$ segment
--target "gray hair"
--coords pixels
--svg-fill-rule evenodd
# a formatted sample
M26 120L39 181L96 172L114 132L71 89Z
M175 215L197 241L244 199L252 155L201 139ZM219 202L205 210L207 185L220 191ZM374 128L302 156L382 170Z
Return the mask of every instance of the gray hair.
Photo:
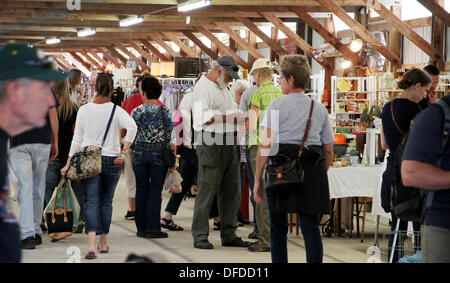
M222 69L222 68L216 60L215 60L211 62L211 67L210 65L211 70L215 70Z
M249 83L245 80L239 79L234 82L230 90L233 95L234 96L237 91L243 88L246 89L249 87Z
M6 88L9 83L13 81L14 80L0 80L0 103L3 103L6 97ZM21 78L17 80L16 80L20 85L24 86L28 86L31 82L32 80L25 78Z

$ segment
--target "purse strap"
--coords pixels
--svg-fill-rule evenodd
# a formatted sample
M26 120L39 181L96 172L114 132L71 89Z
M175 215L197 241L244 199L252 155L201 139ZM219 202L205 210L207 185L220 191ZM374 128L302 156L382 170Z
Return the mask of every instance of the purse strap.
M103 146L105 142L111 125L112 121L117 105L114 104L110 117L108 123L105 134L103 138L103 139L101 147L103 147Z
M393 122L397 129L400 133L402 136L406 136L405 135L404 131L402 131L398 124L397 124L394 113L393 108L393 106L395 99L391 102L391 113Z
M301 146L300 147L299 153L299 157L302 155L304 147L304 145L308 137L311 124L312 120L312 116L314 105L314 100L311 100L311 105L309 114L305 131Z

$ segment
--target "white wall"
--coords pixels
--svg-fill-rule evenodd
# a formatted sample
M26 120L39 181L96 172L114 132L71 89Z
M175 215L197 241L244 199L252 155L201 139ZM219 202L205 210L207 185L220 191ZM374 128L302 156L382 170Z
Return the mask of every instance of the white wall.
M430 57L419 48L407 38L403 35L403 64L429 63ZM427 42L431 43L432 30L430 25L425 27L418 28L412 29L416 32L426 40Z
M447 27L446 40L447 38L446 43L446 51L447 57L446 61L450 61L450 27Z

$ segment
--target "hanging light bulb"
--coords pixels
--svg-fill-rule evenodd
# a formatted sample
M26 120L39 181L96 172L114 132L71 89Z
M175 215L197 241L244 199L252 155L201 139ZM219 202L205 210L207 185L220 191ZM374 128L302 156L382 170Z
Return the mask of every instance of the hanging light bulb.
M350 48L352 52L358 52L362 49L363 45L363 41L360 39L353 39L350 44Z
M343 69L347 69L352 66L352 62L346 59L343 59L341 62L341 66Z

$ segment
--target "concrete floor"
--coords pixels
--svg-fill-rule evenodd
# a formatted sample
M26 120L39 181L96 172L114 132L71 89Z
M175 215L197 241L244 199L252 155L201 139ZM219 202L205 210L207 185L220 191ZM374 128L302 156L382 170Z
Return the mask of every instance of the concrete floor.
M173 219L186 230L173 232L162 229L170 234L168 239L145 239L136 237L136 229L134 221L125 220L124 216L127 210L127 194L121 179L115 193L112 223L108 243L111 251L107 254L97 254L97 259L88 261L83 258L87 250L87 236L83 234L76 234L59 242L51 243L47 234L43 233L43 243L34 250L23 250L23 262L30 263L42 263L46 262L62 263L76 261L98 263L122 263L131 252L140 255L145 255L151 253L160 255L165 260L170 262L185 263L271 263L270 252L260 253L249 252L246 248L221 247L219 231L212 231L212 220L210 224L210 233L209 240L215 246L214 250L202 250L194 248L190 229L195 199L188 199L182 202L178 215ZM364 263L374 261L387 262L387 257L383 255L378 256L367 253L368 248L373 245L375 227L374 216L367 214L365 240L362 244L355 231L353 237L333 235L331 238L323 237L324 253L324 263ZM295 236L295 228L293 233L288 233L288 244L289 262L296 263L306 263L304 243L301 236ZM387 220L382 218L379 235L381 251L387 252L387 241L382 234L389 231ZM249 233L253 231L253 225L246 225L237 229L237 235L247 241ZM163 196L163 210L167 204L170 194L164 191ZM17 214L17 205L14 206Z

